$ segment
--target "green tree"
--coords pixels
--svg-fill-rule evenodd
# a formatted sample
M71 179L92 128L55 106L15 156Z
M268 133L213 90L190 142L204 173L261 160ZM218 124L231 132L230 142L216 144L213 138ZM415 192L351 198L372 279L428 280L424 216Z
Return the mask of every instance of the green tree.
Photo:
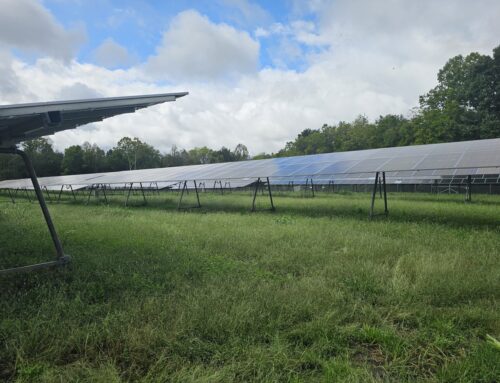
M82 146L82 152L83 166L82 173L95 173L104 171L106 167L106 159L105 152L95 144L90 144L89 142L85 142Z
M500 89L500 46L493 50L493 57L476 53L472 53L466 56L459 55L450 59L438 73L438 85L420 98L420 112L415 118L415 143L427 143L491 138L500 136L500 97L498 93Z
M55 152L53 149L51 141L46 138L43 137L23 142L21 146L31 159L37 175L41 177L46 176L53 176L61 174L61 168L63 157L63 153Z
M62 164L62 168L63 174L80 174L83 172L84 164L84 160L82 147L78 145L74 145L65 149Z
M160 167L161 163L161 157L159 151L150 145L141 141L137 138L124 137L118 141L118 145L109 152L109 159L115 169L123 167L123 161L125 160L129 170Z
M234 157L236 161L247 160L249 157L249 153L247 147L243 144L239 143L235 148L234 153Z

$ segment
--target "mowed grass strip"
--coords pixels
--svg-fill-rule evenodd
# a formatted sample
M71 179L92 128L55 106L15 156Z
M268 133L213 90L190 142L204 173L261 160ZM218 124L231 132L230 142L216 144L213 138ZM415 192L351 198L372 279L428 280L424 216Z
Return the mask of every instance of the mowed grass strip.
M251 201L250 193L201 194L202 209L176 211L177 195L173 193L149 198L148 206L140 207L141 196L134 197L129 208L123 207L123 196L110 196L111 205L72 203L52 204L50 208L67 253L72 256L72 264L64 269L0 278L0 380L23 382L98 381L182 382L313 381L463 381L494 382L500 380L500 351L487 342L486 334L500 339L500 197L475 195L473 204L464 204L462 197L390 193L389 200L390 217L368 220L369 195L365 193L325 195L321 193L315 198L300 198L298 194L275 194L276 212L249 212ZM0 204L0 260L2 267L51 259L53 250L37 204ZM268 208L268 200L259 193L258 208ZM192 192L185 199L187 205L194 203ZM381 211L381 199L377 199L377 210Z

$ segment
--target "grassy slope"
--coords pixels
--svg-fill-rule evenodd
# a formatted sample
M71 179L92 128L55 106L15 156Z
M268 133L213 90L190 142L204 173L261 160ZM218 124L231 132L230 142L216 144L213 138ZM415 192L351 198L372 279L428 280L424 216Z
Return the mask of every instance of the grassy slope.
M243 381L417 381L500 381L500 353L484 340L487 333L500 338L500 197L475 197L475 203L466 206L457 196L389 195L390 219L367 220L368 194L323 196L315 198L276 197L277 212L248 213L250 196L233 194L224 196L201 195L205 208L181 213L158 202L156 206L125 208L115 203L110 206L52 205L51 209L66 250L74 261L68 269L0 279L0 379L19 381L180 381L224 382ZM0 247L2 267L17 260L21 254L31 260L46 259L52 248L37 205L1 203L0 208ZM176 203L172 194L169 206ZM267 201L260 196L262 207Z

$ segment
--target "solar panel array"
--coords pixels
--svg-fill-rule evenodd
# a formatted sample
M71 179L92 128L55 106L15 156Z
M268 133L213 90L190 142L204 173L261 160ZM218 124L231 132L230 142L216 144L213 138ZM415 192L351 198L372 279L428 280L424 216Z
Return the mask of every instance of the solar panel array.
M102 184L118 186L128 184L145 184L157 182L169 187L184 181L194 181L205 183L206 187L215 180L229 182L233 185L247 186L259 178L269 178L273 184L285 184L291 182L299 184L307 179L313 179L315 183L326 183L330 182L351 184L372 182L375 172L386 172L387 183L430 183L447 179L464 180L469 174L478 180L497 179L500 172L500 139L471 141L365 150L246 161L161 168L39 178L41 186L53 188L64 185L76 185L80 187ZM0 182L0 188L30 188L32 182L28 179L4 181Z
M8 105L0 105L0 147L8 147L25 140L52 134L59 131L76 128L78 126L99 121L114 116L126 113L132 113L139 109L165 102L173 101L188 94L187 92L118 97L77 100Z

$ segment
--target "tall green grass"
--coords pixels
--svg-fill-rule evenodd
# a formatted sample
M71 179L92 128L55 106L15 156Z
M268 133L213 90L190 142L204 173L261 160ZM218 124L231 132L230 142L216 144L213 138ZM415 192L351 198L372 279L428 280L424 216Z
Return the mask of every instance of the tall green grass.
M500 338L500 197L475 195L473 204L465 204L459 196L436 196L413 194L389 194L389 218L368 219L369 195L362 193L301 198L292 194L275 195L276 211L249 212L251 201L250 193L201 194L202 209L176 211L176 193L151 198L147 206L140 206L142 196L135 196L128 208L123 206L123 196L112 196L110 205L73 203L52 204L50 208L67 253L72 256L72 264L64 269L0 278L0 380L23 382L93 381L111 382L134 381L148 382L347 381L353 382L400 381L494 382L500 380L500 352L488 341L487 335ZM2 267L51 259L53 250L37 204L20 203L0 203L0 262ZM258 209L266 209L269 204L265 196L258 195ZM191 192L184 202L191 205L195 199Z

